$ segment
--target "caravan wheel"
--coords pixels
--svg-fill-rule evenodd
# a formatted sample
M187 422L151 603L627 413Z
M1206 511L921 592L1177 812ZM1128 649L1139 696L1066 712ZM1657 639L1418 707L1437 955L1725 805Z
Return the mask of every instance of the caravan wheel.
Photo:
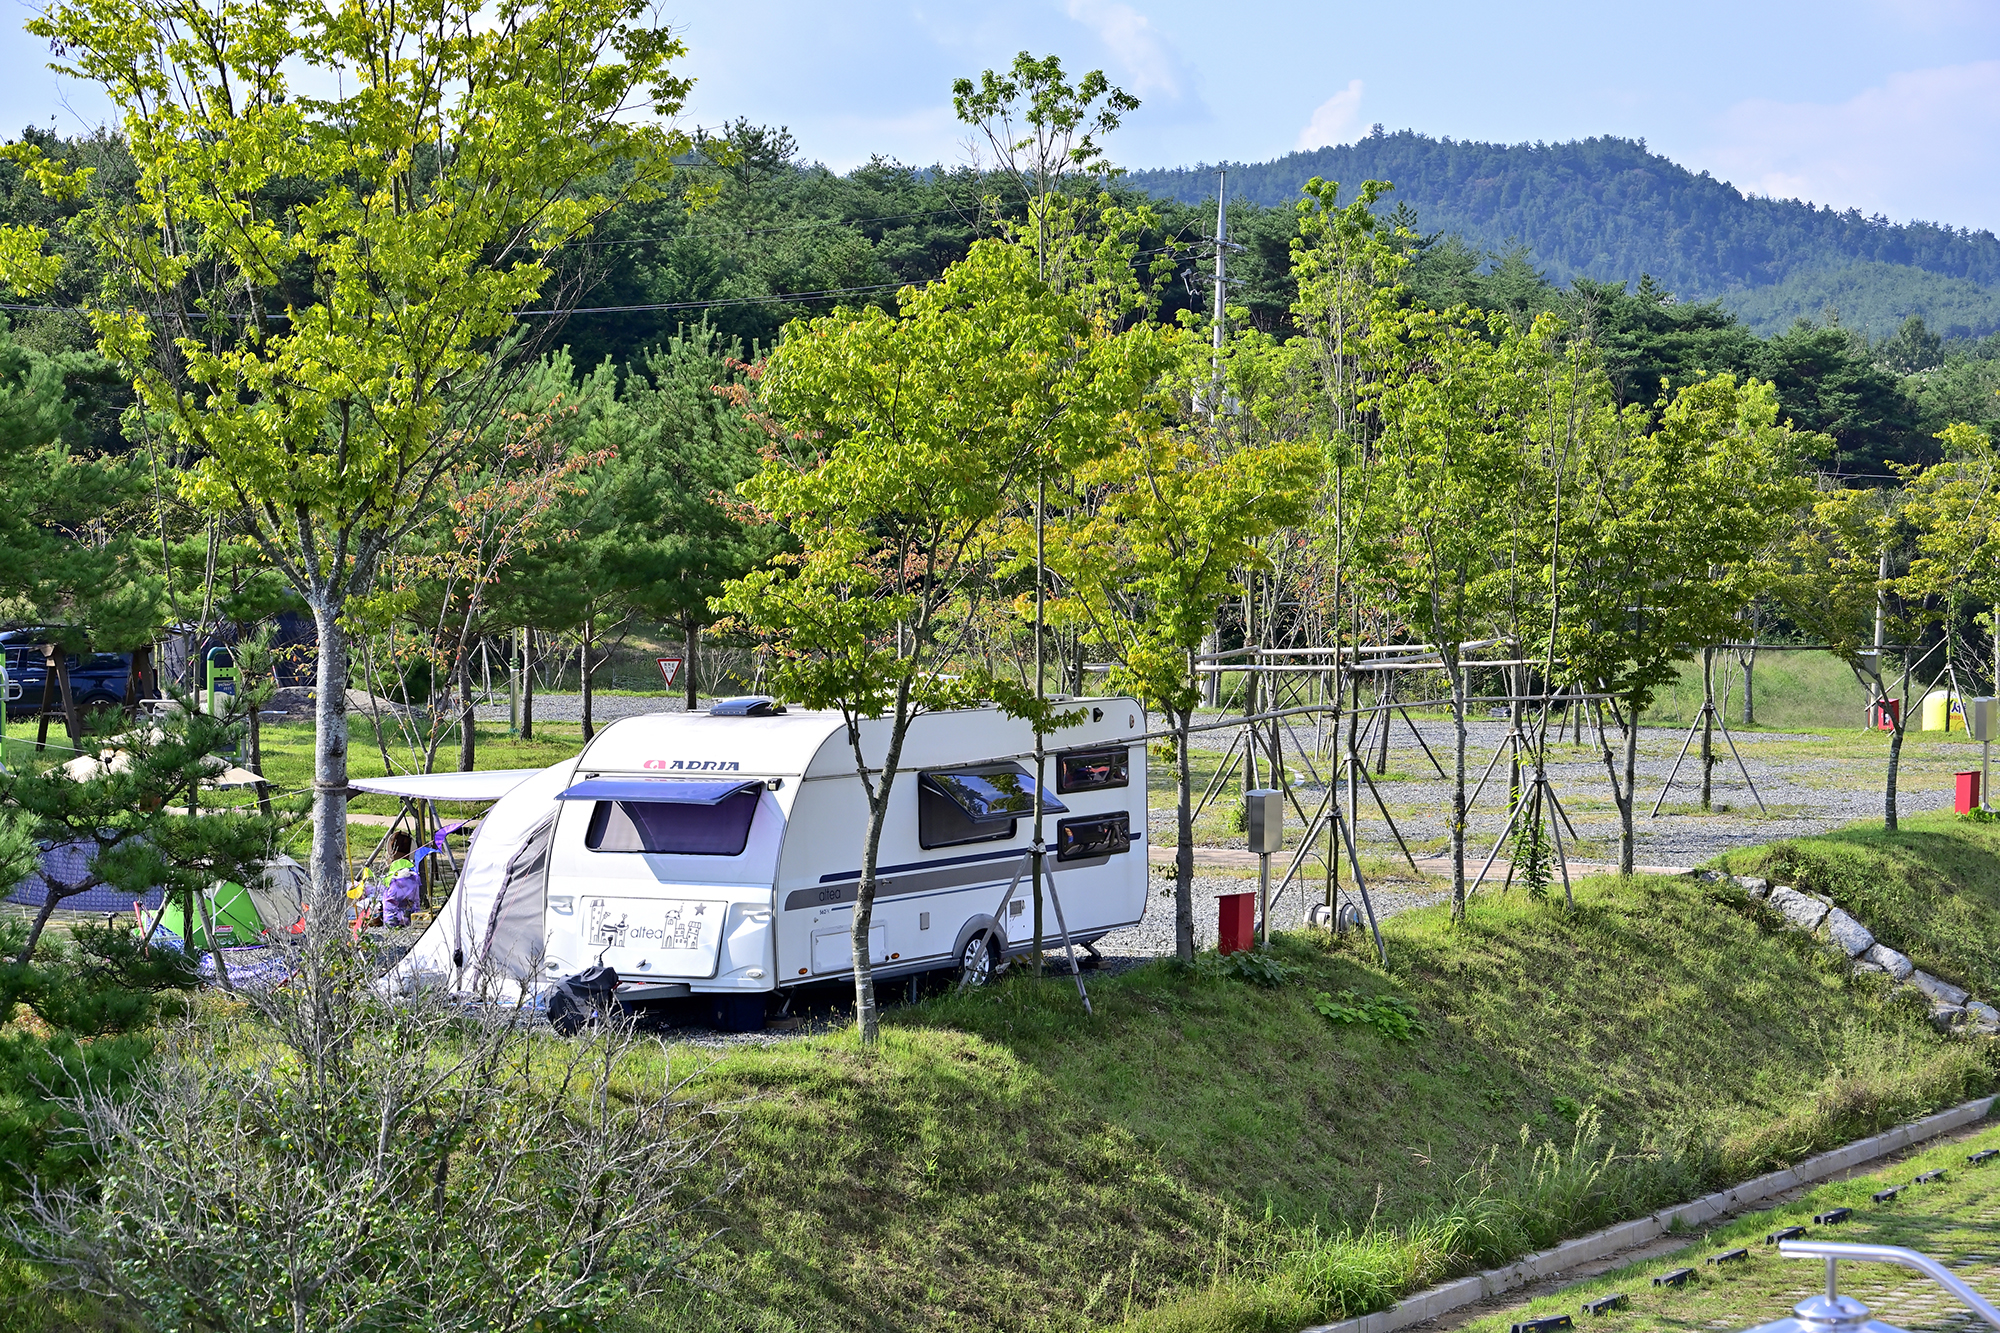
M959 960L959 983L960 987L983 986L990 983L997 974L999 965L998 952L990 933L982 931L967 941Z

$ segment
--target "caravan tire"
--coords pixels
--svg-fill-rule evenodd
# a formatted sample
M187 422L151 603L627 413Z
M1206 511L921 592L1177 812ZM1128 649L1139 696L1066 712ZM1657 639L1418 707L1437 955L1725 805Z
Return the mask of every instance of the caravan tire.
M999 970L999 956L991 932L982 931L973 935L965 944L960 954L958 971L960 987L974 987L987 985L996 978Z

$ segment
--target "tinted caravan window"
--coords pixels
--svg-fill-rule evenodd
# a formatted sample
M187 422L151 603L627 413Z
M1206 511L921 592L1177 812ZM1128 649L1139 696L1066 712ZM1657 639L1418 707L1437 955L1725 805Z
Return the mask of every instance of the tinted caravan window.
M1066 793L1127 787L1129 781L1129 751L1123 746L1115 748L1067 752L1055 756L1058 792Z
M1018 818L1034 814L1037 791L1034 777L1017 764L1005 763L965 769L924 772L919 779L919 843L927 849L985 841L1006 840L1015 836ZM1045 813L1063 813L1067 808L1044 793L1040 797Z
M713 805L638 801L595 801L584 842L591 851L689 855L734 856L743 852L759 799L759 789L753 788L732 794Z
M1055 843L1058 861L1070 861L1126 852L1131 843L1128 811L1119 811L1104 815L1065 819L1058 824Z

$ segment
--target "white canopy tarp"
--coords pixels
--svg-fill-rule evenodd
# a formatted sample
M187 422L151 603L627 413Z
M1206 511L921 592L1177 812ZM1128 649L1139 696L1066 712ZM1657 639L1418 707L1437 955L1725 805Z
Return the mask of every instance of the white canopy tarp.
M558 794L570 785L578 761L570 759L546 769L514 774L515 784L499 797L482 821L465 856L464 867L452 893L420 939L381 983L385 991L402 992L423 984L441 985L453 992L468 992L480 986L482 964L502 961L488 958L489 934L503 923L496 920L496 906L505 906L508 870L531 836L541 830L555 810ZM519 991L519 976L494 977L508 998ZM433 776L477 778L485 775L474 773Z
M350 779L349 786L358 791L426 801L496 802L528 779L544 771L540 769L516 769L407 775Z

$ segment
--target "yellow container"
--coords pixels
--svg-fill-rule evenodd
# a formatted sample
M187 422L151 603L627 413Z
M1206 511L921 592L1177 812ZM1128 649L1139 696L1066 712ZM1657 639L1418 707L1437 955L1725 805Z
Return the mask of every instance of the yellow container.
M1925 731L1963 731L1965 726L1962 701L1948 690L1940 688L1932 691L1924 697L1921 706L1919 729Z

